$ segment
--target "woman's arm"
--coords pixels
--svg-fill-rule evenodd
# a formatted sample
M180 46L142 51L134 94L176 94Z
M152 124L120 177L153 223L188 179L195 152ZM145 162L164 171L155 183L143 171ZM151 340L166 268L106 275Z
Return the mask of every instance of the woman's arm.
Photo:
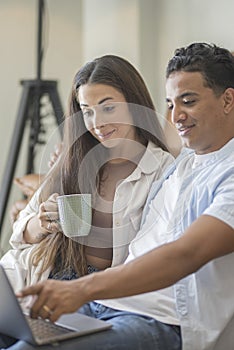
M52 195L47 201L41 204L39 202L40 190L38 190L29 202L25 209L21 210L19 217L13 226L13 232L10 241L11 246L15 249L23 249L30 244L37 243L41 241L44 236L57 231L61 231L60 225L58 223L58 215L56 199L57 194Z
M59 195L55 193L50 196L47 201L40 204L38 214L30 219L27 224L23 233L24 241L31 244L37 243L44 239L48 234L61 231L61 228L58 222L58 215L57 196Z

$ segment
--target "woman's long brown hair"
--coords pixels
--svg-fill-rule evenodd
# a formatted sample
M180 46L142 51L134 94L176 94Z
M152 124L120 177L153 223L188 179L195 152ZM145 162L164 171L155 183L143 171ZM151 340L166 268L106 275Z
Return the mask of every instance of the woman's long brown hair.
M86 129L78 99L78 93L80 86L87 84L104 84L113 87L123 94L133 118L133 122L136 128L138 134L143 143L147 145L149 141L167 151L164 134L155 111L155 108L148 90L142 78L136 69L127 61L120 57L112 55L106 55L85 64L78 72L74 78L69 100L67 117L66 115L64 122L64 138L63 142L64 148L59 160L54 168L47 177L41 189L41 202L45 201L52 193L57 192L61 194L85 193L90 193L95 194L98 190L102 175L103 165L108 156L108 152ZM84 246L68 238L61 233L50 234L37 245L33 252L32 259L33 264L37 265L41 259L43 261L41 273L48 268L55 268L55 262L59 257L59 264L61 269L74 269L79 277L87 273L87 264L84 250Z

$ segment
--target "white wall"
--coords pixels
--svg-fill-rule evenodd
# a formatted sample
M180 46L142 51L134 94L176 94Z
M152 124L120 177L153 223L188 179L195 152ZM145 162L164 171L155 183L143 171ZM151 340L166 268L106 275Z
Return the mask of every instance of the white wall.
M36 79L36 63L38 4L38 0L0 0L0 48L1 52L0 77L1 78L0 89L0 187L2 182L3 173L6 165L11 142L12 135L20 100L23 90L19 80ZM81 24L82 12L81 1L48 0L45 3L46 14L44 22L45 53L42 68L42 78L46 80L58 80L58 92L62 103L65 109L73 75L82 63L82 45ZM24 175L26 167L27 132L29 132L25 126L25 135L18 161L15 176ZM11 229L10 222L6 213L1 238L1 245L6 246ZM13 184L10 198L8 202L8 209L15 199L22 195ZM46 136L47 139L52 129L56 127L55 118L52 116L48 116L48 121L44 122L49 129ZM36 165L38 172L40 167L44 171L47 167L47 160L41 166L39 159ZM39 154L43 151L43 147L39 147ZM49 149L47 153L49 155Z
M138 0L85 0L83 3L83 55L84 61L86 61L105 54L114 54L126 57L135 65L139 65L139 9Z
M107 53L117 54L130 60L141 72L147 82L160 115L165 113L164 75L166 64L176 48L187 44L193 41L204 41L213 42L234 50L234 41L233 22L234 4L233 0L166 0L46 0L47 14L45 25L45 35L47 43L42 73L43 79L56 79L59 83L58 90L65 109L73 75L79 67L88 60ZM22 89L19 83L20 79L34 79L36 76L37 0L0 0L0 48L1 52L0 79L0 185L3 175ZM17 166L16 175L22 175L25 170L25 164L27 144L25 142ZM1 237L4 247L11 231L7 216L4 231ZM18 196L19 192L13 190L9 204ZM54 128L53 117L49 124L50 129Z

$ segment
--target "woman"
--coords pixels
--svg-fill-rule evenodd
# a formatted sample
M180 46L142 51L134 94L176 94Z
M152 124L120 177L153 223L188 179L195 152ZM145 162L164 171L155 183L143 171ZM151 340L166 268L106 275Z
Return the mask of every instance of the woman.
M138 231L143 207L152 182L160 177L165 169L173 160L166 147L163 133L156 115L152 100L143 80L134 67L124 59L113 55L106 55L84 65L75 76L70 97L68 114L65 120L63 147L63 153L42 186L14 225L14 231L10 241L15 251L17 258L25 267L20 266L20 272L24 271L23 284L30 284L44 278L72 279L94 271L117 265L124 261L128 252L128 245ZM93 201L92 229L87 239L80 242L75 241L64 236L58 222L58 213L55 193L63 194L82 193L91 193ZM28 265L32 267L29 272Z

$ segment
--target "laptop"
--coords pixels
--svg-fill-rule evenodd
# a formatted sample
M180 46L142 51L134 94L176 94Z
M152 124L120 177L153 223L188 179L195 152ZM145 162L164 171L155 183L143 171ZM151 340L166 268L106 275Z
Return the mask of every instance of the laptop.
M63 315L54 323L41 319L33 319L24 312L14 292L2 265L0 263L0 333L13 337L13 338L23 340L34 345L52 344L63 340L97 332L107 330L112 326L110 323L77 313L67 314Z

